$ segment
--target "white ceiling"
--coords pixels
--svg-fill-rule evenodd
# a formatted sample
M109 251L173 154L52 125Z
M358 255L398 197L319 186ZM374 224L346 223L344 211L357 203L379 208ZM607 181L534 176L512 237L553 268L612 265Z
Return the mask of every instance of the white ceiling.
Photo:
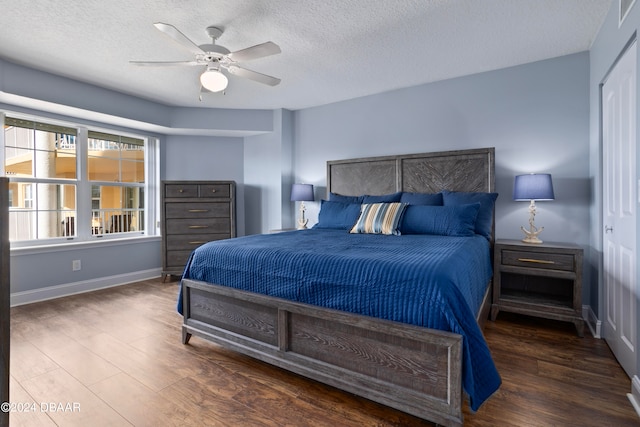
M465 75L507 67L588 50L613 0L183 0L0 0L0 58L31 67L170 105L219 108L299 109ZM279 86L271 87L231 75L226 94L207 94L199 101L199 67L140 67L129 64L129 60L191 60L193 55L155 28L153 22L162 22L174 25L197 44L211 42L204 29L212 24L225 29L217 43L233 51L271 40L282 48L281 54L244 63L247 68L283 79Z

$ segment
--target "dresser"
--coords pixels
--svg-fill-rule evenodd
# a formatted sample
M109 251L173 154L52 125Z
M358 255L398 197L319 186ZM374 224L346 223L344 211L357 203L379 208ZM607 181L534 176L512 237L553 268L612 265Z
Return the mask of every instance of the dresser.
M181 276L189 256L193 250L206 242L236 237L235 208L235 181L163 181L161 190L162 218L161 222L162 242L162 269L163 281L168 276Z
M500 311L505 311L543 318L572 322L575 326L579 336L583 336L584 322L582 315L582 283L583 249L575 244L545 242L541 244L529 244L514 240L497 240L494 247L494 282L491 319L495 320Z

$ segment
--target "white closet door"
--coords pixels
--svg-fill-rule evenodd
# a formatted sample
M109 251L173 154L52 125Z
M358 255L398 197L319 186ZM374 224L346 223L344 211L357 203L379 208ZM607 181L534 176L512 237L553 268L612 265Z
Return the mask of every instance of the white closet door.
M621 365L630 377L637 374L637 336L636 329L638 285L636 281L636 219L640 185L636 181L636 45L635 41L617 63L602 88L603 134L603 237L604 317L604 337Z

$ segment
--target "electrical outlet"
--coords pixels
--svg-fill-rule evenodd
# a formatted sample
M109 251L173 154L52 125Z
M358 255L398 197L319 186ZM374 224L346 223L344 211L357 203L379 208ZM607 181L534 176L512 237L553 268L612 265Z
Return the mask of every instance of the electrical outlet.
M77 271L81 270L81 260L73 260L72 263L72 271Z

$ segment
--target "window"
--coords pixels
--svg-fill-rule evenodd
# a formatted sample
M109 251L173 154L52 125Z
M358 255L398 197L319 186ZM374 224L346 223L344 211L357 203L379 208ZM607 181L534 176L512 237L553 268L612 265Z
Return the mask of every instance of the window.
M3 160L4 174L10 178L10 238L11 242L48 243L63 242L69 240L85 240L154 233L147 233L146 212L149 178L154 181L155 158L148 154L155 153L155 145L143 137L77 126L67 126L36 120L4 116L4 143Z
M92 215L91 224L92 234L116 233L144 231L144 220L145 154L145 143L143 139L128 137L88 130L88 161L87 165L88 179L91 184L91 191Z

